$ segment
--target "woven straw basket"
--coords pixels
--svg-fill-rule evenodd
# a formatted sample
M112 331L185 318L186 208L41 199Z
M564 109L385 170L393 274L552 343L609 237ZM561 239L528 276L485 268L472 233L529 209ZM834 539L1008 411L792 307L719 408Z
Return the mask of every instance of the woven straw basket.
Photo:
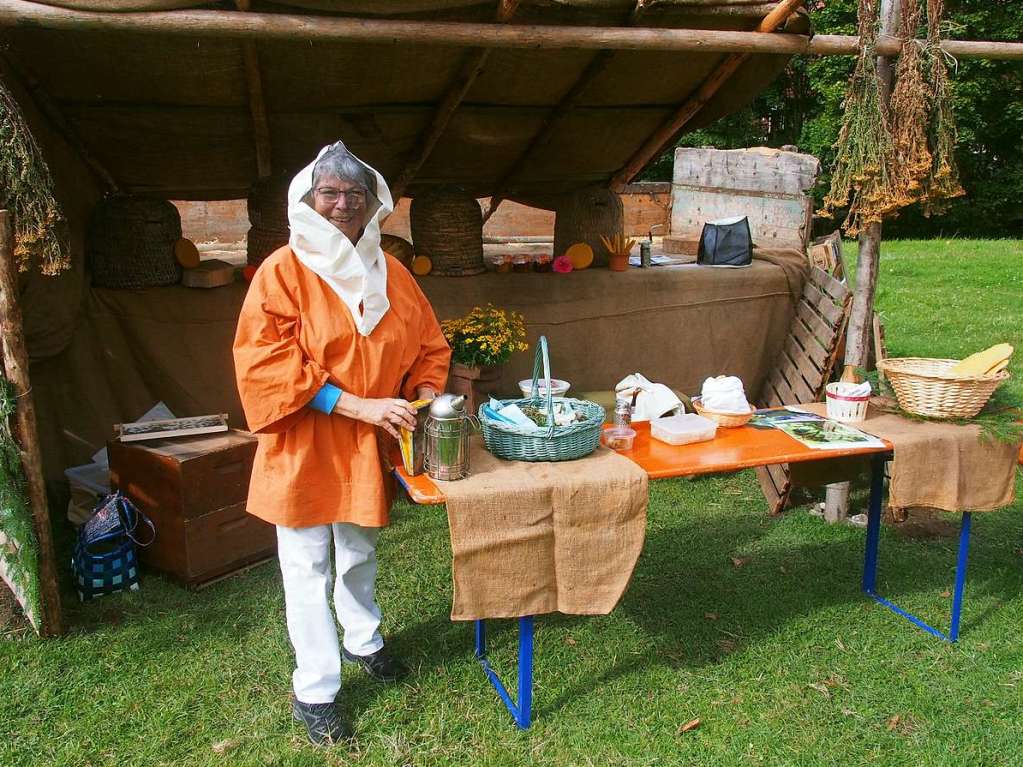
M91 216L86 237L86 251L92 278L92 284L99 287L131 289L170 285L180 281L181 270L174 253L175 244L182 234L180 216L176 207L167 200L121 195L107 198L98 203Z
M691 400L692 404L698 415L702 416L714 421L720 426L724 428L733 428L745 425L746 423L750 421L755 413L755 410L751 408L749 412L745 414L724 413L719 411L710 410L702 407L700 398L696 397Z
M531 461L561 461L582 458L592 453L599 446L602 426L606 415L603 406L590 401L552 396L549 358L546 338L541 336L537 345L531 397L521 399L501 400L502 405L514 403L520 405L545 406L551 426L545 431L536 431L490 419L484 413L485 403L481 403L478 414L484 441L488 450L497 457L508 460ZM566 402L584 413L585 419L566 426L554 426L553 406L554 402ZM545 387L537 387L541 363L544 373Z
M887 378L895 392L900 407L907 412L933 418L972 418L980 412L998 386L1010 377L1007 370L991 375L952 376L947 373L959 360L920 358L893 358L878 361L877 367Z
M289 242L290 233L288 229L280 230L269 230L261 227L251 226L248 232L246 245L247 263L257 267L272 253Z
M416 196L411 203L410 212L411 233L416 256L428 256L432 262L432 274L444 276L470 276L484 273L486 269L483 259L482 226L482 212L478 201L468 193L458 189L440 188Z

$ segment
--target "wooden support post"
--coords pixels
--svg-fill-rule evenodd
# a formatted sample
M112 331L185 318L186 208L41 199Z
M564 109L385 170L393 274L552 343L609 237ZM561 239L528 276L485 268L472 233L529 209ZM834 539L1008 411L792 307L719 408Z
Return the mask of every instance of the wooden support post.
M465 59L458 75L448 88L437 107L428 130L391 187L392 200L396 203L402 196L415 176L432 153L455 113L465 98L472 86L483 71L493 49L486 48L470 52ZM496 15L497 22L504 23L510 21L518 7L519 0L500 0Z
M18 403L15 416L17 436L39 551L40 634L51 636L63 633L63 622L56 570L56 559L53 545L51 524L42 471L42 460L39 445L20 307L18 301L16 270L13 254L14 242L12 219L8 211L0 209L0 324L3 328L2 339L2 366L6 376L13 385L18 397Z
M612 179L609 186L618 193L644 168L673 144L682 128L700 112L709 101L749 58L751 54L745 52L729 54L697 89L655 133L651 135ZM771 33L785 23L788 18L802 6L803 0L783 0L758 24L757 33Z
M877 280L882 227L880 223L871 223L859 234L859 241L856 284L846 339L843 380L857 380L856 369L866 367L873 331L874 300ZM825 519L831 522L843 520L848 516L850 483L846 482L827 486L826 496ZM880 13L882 35L895 35L898 30L901 0L881 0ZM878 59L878 70L881 100L886 104L890 96L894 71L890 59L881 55Z

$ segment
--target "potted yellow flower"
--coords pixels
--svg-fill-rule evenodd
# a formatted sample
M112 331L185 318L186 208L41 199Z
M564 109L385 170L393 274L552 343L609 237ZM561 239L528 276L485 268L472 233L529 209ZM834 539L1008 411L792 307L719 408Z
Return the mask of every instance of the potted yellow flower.
M475 412L480 402L494 393L502 372L502 366L513 353L527 350L524 322L520 314L500 309L489 304L484 307L475 307L466 315L461 318L446 320L441 323L443 331L452 349L452 360L448 384L448 390L454 393L466 395L470 412Z

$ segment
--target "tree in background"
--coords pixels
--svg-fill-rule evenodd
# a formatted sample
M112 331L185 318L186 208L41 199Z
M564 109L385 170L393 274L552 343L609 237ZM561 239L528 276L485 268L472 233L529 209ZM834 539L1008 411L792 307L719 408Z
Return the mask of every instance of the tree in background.
M1023 231L1023 63L1014 61L964 60L952 67L951 86L959 136L956 155L966 196L953 201L947 214L926 219L916 205L884 223L887 237L954 236L1019 237ZM829 173L842 120L842 105L854 57L795 57L780 77L746 109L683 137L678 146L712 146L724 149L792 144L822 160L822 178L816 190L818 205L830 185ZM1017 41L1023 39L1023 3L1018 0L947 0L945 38ZM856 0L808 0L815 31L822 33L852 35L856 33ZM671 179L673 152L668 152L650 166L642 178L662 181ZM838 222L825 219L819 225L825 230L835 229Z

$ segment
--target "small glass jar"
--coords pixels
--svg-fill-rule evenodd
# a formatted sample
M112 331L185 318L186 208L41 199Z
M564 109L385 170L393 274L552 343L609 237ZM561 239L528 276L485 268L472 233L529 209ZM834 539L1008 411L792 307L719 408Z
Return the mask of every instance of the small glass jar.
M528 273L532 271L532 257L528 254L515 254L512 258L512 271L516 273Z
M492 262L497 273L509 273L512 269L512 255L504 254L492 256Z
M553 259L552 254L538 254L534 256L533 267L535 272L551 272Z

